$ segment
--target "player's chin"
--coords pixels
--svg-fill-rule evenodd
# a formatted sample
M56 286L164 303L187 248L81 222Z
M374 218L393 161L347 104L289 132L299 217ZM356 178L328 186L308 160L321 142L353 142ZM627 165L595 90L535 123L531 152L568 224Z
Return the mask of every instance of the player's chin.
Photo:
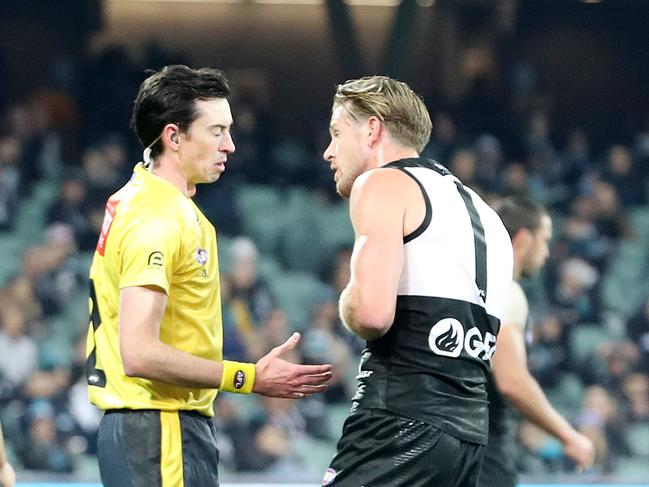
M220 179L222 173L220 172L211 172L206 176L206 180L205 183L213 183Z
M344 184L341 180L336 185L336 189L338 194L342 197L346 199L349 199L351 192L351 185Z

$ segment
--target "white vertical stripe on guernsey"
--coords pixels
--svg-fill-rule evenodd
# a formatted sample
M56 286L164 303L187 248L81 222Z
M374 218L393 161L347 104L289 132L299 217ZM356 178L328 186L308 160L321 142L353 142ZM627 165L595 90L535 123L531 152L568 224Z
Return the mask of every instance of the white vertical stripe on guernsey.
M487 256L487 301L483 304L475 280L475 252L473 231L469 214L465 204L455 185L456 177L444 176L427 168L405 168L420 181L428 194L432 209L432 218L429 227L420 235L404 245L404 263L398 291L399 295L429 296L466 301L486 308L487 313L499 319L503 316L513 263L511 244L509 237L497 214L474 192L467 187L484 227Z

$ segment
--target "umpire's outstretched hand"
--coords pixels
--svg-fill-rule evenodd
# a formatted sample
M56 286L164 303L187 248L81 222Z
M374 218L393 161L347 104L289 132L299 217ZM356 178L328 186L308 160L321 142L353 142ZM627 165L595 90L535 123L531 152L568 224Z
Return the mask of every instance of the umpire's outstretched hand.
M271 397L294 398L302 398L312 394L326 390L328 381L332 378L332 365L328 364L320 365L301 365L290 362L282 358L285 353L295 348L300 341L300 334L296 332L284 343L274 348L256 363L256 377L253 392Z

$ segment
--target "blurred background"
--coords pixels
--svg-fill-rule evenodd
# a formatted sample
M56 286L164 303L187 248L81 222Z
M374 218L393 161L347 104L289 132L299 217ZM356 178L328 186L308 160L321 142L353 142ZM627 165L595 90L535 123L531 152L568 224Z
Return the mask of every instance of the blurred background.
M222 394L215 404L223 480L320 483L347 413L362 342L344 331L337 316L337 296L347 283L353 232L322 153L327 144L331 98L337 83L366 74L386 74L408 82L426 101L435 127L425 155L438 160L491 202L504 195L526 194L548 206L556 223L552 255L542 276L524 284L530 296L529 366L555 406L596 443L597 457L593 471L575 478L558 442L524 421L520 426L517 462L525 481L628 482L649 481L649 111L648 0L279 0L0 0L0 327L0 417L19 480L99 481L94 448L99 414L87 401L83 368L87 312L87 274L108 196L127 180L142 151L128 126L132 101L147 70L174 63L223 68L232 82L235 152L217 185L199 187L197 202L217 227L221 265L226 358L253 361L296 329L304 335L296 360L333 363L337 366L333 385L325 395L297 402Z

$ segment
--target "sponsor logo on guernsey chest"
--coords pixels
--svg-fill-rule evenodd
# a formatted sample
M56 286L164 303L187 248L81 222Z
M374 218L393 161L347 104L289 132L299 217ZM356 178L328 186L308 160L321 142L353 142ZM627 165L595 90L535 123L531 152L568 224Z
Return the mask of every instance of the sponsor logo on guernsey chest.
M446 318L439 321L431 328L428 341L430 349L437 355L455 358L459 357L463 350L470 356L474 358L480 358L484 360L490 360L495 350L496 337L492 333L488 332L483 336L480 330L476 327L472 327L465 331L464 326L457 319L451 318Z

